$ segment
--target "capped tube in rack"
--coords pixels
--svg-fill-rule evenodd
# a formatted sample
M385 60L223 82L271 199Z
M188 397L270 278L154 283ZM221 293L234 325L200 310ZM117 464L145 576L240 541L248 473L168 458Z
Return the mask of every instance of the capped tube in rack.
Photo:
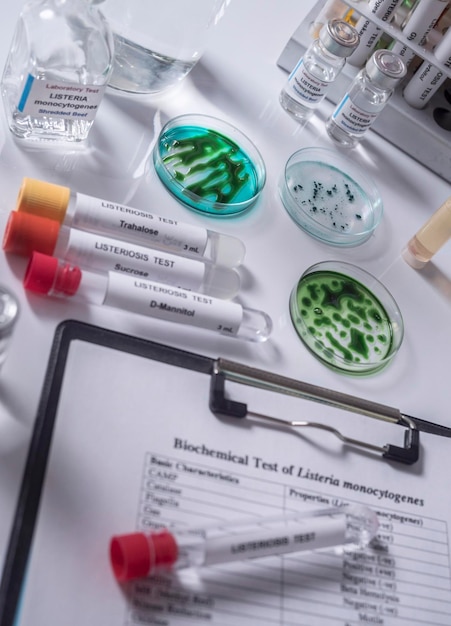
M137 278L153 280L189 289L220 298L233 298L240 290L240 276L235 269L211 263L205 260L184 257L127 242L113 239L97 234L63 226L55 220L22 212L12 211L4 233L3 245L4 251L29 256L35 251L61 258L83 268L103 272L112 271Z
M66 297L70 297L82 302L113 307L154 318L201 328L216 332L222 335L254 342L265 342L272 332L272 319L264 312L244 307L236 302L226 301L169 285L133 277L115 272L99 273L83 270L78 266L54 257L36 252L32 255L25 274L24 286L27 290L44 295Z
M359 45L348 60L349 64L360 68L364 65L376 47L383 33L384 32L369 19L362 15L354 26L359 34L360 41ZM379 18L383 21L388 23L390 22L397 7L401 4L401 0L369 0L368 7L372 14ZM358 11L358 6L355 10Z
M217 527L166 529L150 533L139 532L112 537L110 544L110 560L115 577L120 582L145 577L164 569L178 569L213 565L223 563L346 545L354 549L363 548L375 536L379 526L377 516L373 511L363 506L345 506L340 508L310 511L305 513L289 513L284 516L223 523Z
M20 212L25 212L55 220L64 225L167 251L191 258L206 259L213 263L231 267L239 266L243 262L245 254L245 244L238 238L135 208L76 192L67 187L31 178L24 178L17 199L16 209Z

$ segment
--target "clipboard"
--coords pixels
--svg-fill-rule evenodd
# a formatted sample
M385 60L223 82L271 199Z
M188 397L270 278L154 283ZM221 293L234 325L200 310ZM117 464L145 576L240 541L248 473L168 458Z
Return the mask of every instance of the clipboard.
M381 454L384 458L410 465L419 458L419 429L450 437L451 430L419 419L417 425L414 418L406 417L396 409L290 379L222 359L215 359L69 319L58 326L55 333L23 477L4 567L0 589L0 626L11 626L18 624L17 615L26 583L27 565L29 558L45 481L47 465L59 412L61 395L65 380L67 363L71 348L75 343L103 348L113 353L121 353L192 371L210 377L209 390L205 400L212 414L230 421L247 417L258 420L276 421L283 426L283 421L251 411L245 403L231 399L226 389L226 381L234 381L244 385L304 398L339 408L344 408L403 426L406 430L404 447L389 445L379 448L363 442L364 448ZM319 429L324 426L307 422L299 424L286 422L288 428L308 426ZM363 443L347 437L339 436L345 444L358 446Z

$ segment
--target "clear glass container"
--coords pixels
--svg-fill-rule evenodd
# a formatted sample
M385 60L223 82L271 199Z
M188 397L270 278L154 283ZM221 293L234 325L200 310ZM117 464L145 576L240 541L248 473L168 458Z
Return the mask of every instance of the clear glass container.
M2 95L10 129L17 137L41 140L81 141L86 139L101 101L112 69L113 55L113 40L108 24L100 12L87 0L35 0L27 3L21 12L3 74L2 83Z
M298 121L308 120L323 100L330 85L336 78L344 66L347 58L356 48L359 42L359 37L356 30L343 19L332 19L322 27L318 38L310 44L305 53L294 68L280 94L279 100L281 105L288 114Z
M109 83L111 87L130 93L156 93L171 87L180 81L189 73L199 60L207 47L215 27L224 14L231 0L198 0L194 3L183 0L104 0L98 0L101 4L101 8L112 27L114 39L115 53L113 72Z
M406 74L406 67L401 57L385 49L376 51L367 62L365 67L358 73L347 92L337 106L326 124L326 129L330 137L341 146L350 148L355 146L375 121L386 105L396 86Z

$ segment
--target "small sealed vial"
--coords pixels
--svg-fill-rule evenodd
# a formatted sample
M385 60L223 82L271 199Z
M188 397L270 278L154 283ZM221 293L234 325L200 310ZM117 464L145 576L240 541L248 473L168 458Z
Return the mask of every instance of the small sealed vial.
M318 39L312 42L290 75L286 84L282 90L279 98L282 107L295 119L299 121L307 121L324 98L328 88L345 65L346 60L358 46L359 38L357 31L348 23L341 19L332 19L321 28Z
M113 38L107 22L95 6L85 0L28 0L20 15L4 70L2 81L2 95L10 129L17 137L41 140L81 141L85 139L93 123L112 70L113 58Z
M339 103L326 124L326 129L330 137L337 143L344 147L354 147L372 125L387 103L397 85L406 74L406 67L401 57L385 49L376 51L367 62L365 67L357 74L348 91Z
M16 322L18 317L19 309L18 302L11 292L0 285L0 368L6 358L8 345Z

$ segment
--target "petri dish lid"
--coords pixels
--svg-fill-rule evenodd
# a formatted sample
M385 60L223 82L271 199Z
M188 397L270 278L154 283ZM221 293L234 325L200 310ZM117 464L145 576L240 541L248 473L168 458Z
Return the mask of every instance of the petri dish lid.
M154 166L159 177L170 193L184 205L193 210L211 216L222 217L240 214L255 203L262 191L266 180L266 174L264 162L257 148L241 131L224 121L210 116L192 114L177 117L171 120L163 127L153 151Z

